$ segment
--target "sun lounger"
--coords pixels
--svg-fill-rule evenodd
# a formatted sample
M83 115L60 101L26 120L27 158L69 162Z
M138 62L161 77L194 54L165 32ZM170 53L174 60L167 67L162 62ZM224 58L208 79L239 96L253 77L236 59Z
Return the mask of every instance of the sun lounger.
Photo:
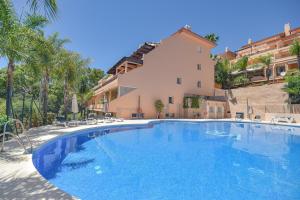
M125 119L113 117L111 114L112 113L106 113L104 118L104 122L108 123L117 122L123 122L124 120Z
M88 125L93 125L98 123L97 119L96 118L96 114L94 113L90 113L88 116L87 120L86 120Z
M274 123L293 123L295 121L293 117L287 116L274 116L273 118L272 116L271 122Z
M70 127L74 127L79 125L80 123L80 121L76 120L72 120L68 122L68 126Z
M104 123L105 121L104 117L100 117L102 118L97 118L97 123Z
M67 127L67 122L64 117L55 117L57 118L53 121L53 125L58 126L62 126Z
M244 113L242 112L236 112L235 120L236 118L236 120L240 120L244 119Z
M78 122L78 125L87 125L87 123L88 125L87 120L82 120Z

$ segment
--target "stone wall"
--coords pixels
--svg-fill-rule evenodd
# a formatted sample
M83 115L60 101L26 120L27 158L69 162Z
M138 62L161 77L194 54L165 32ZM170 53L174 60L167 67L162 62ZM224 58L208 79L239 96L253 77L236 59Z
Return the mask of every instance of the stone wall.
M283 91L284 83L278 83L276 84L268 84L260 86L255 86L245 87L233 89L227 91L228 97L228 101L231 113L231 117L234 119L236 112L244 112L246 118L252 118L256 115L261 115L264 120L265 113L289 113L290 111L288 107L288 94ZM248 109L250 114L247 117L247 105L249 105Z

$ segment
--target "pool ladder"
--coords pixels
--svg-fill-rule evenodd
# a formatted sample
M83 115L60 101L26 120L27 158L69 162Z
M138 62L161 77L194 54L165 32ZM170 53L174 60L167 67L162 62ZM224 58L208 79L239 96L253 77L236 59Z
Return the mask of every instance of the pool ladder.
M0 134L0 138L2 135L2 141L1 152L4 152L5 138L6 136L10 136L17 141L20 146L24 149L24 153L31 153L33 148L32 143L27 135L27 133L22 122L20 120L16 119L13 119L5 123L4 127L3 132L4 133ZM7 127L9 124L10 123L15 123L16 129L18 124L19 124L22 130L21 133L17 134L12 133L7 131ZM26 148L26 144L23 139L19 136L19 134L23 134L24 135L27 142L27 144L31 147L28 149Z

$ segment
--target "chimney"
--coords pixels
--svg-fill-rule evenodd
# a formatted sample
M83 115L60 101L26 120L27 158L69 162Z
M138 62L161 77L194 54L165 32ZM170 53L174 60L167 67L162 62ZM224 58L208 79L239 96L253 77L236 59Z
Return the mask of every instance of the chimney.
M248 40L248 45L252 44L252 39L250 37Z
M289 36L291 34L290 30L291 32L291 28L290 23L288 23L284 25L284 30L285 36Z
M191 30L192 29L190 25L185 25L184 28L188 30Z
M227 47L225 47L225 52L228 52L229 50L229 48Z

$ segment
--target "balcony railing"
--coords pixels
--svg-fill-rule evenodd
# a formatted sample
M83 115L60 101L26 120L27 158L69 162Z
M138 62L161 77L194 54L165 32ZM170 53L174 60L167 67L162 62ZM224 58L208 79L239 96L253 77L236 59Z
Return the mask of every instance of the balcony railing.
M99 88L103 87L108 84L112 82L118 78L118 75L115 75L107 79L101 81L103 82L99 84L95 87L94 86L94 90L98 90Z

